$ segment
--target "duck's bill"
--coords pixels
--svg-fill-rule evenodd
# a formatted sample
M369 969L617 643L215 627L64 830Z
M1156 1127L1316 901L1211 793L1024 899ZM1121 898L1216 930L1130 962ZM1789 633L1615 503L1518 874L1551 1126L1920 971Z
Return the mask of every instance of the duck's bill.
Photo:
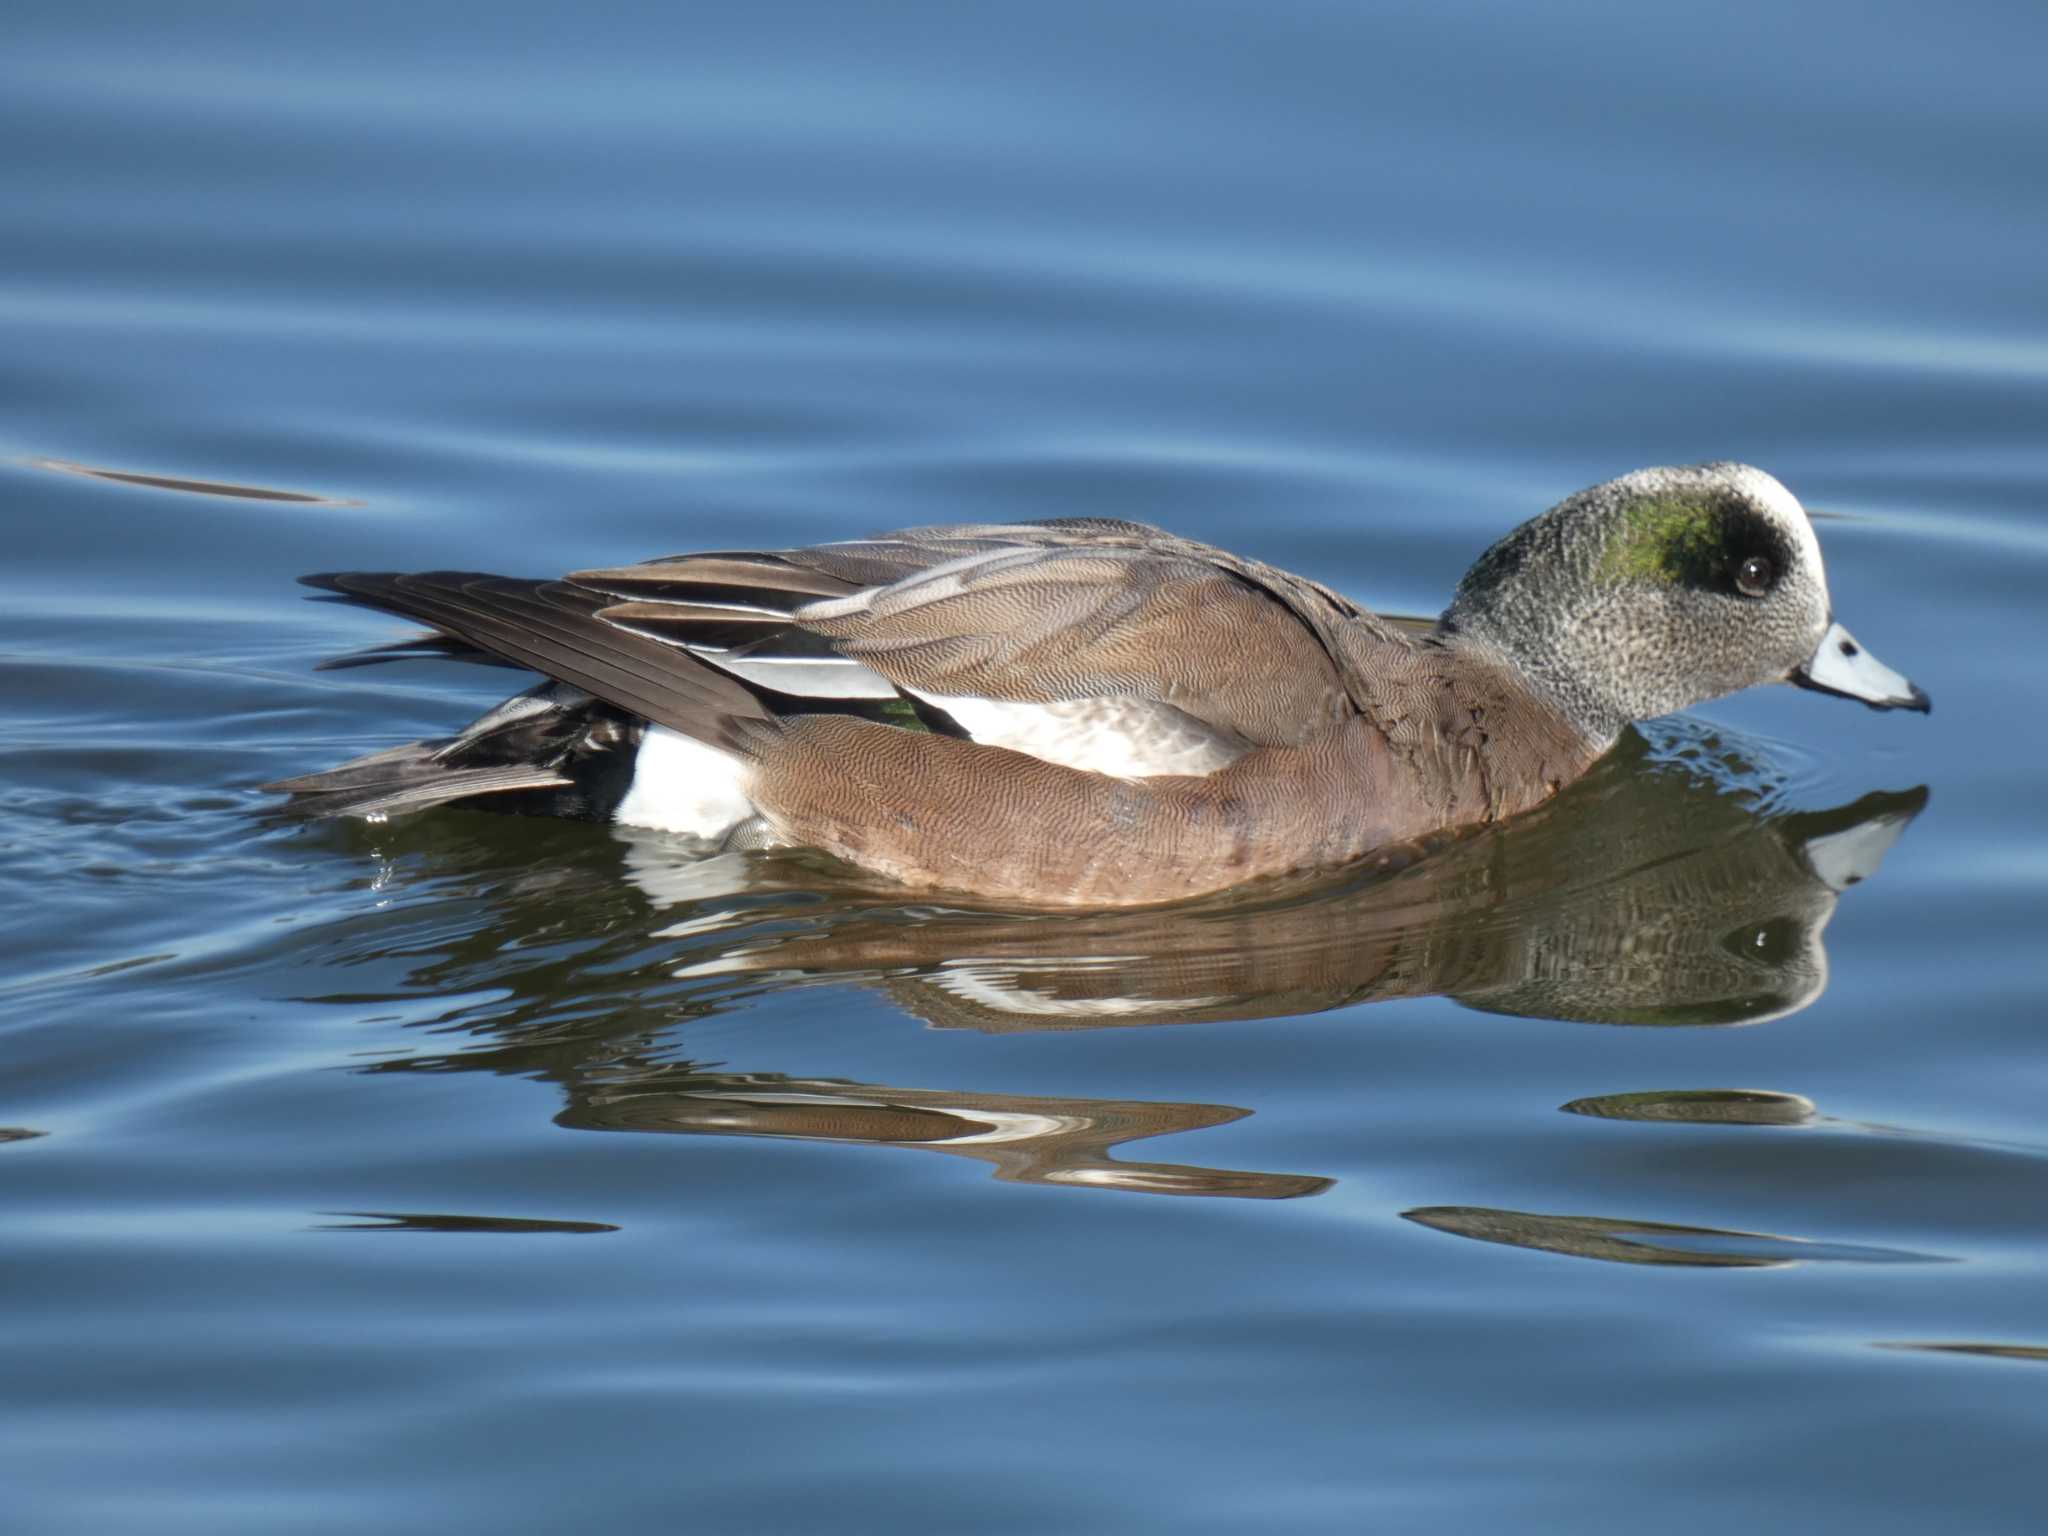
M1838 622L1831 623L1813 656L1789 676L1799 686L1859 701L1879 710L1905 709L1931 713L1931 701L1925 692L1869 654Z

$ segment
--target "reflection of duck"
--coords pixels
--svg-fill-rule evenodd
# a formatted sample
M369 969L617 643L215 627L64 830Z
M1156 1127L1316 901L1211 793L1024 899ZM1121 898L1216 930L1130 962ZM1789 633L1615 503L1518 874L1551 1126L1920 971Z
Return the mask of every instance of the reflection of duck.
M384 1063L368 1070L498 1070L555 1081L569 1096L559 1122L570 1128L775 1137L922 1148L988 1161L1004 1181L1263 1199L1316 1193L1328 1182L1314 1176L1121 1162L1107 1154L1125 1141L1230 1123L1250 1111L1223 1106L909 1088L719 1069L659 1059L676 1024L766 990L855 981L874 987L914 1016L945 1026L1007 1031L1262 1017L1439 993L1491 1011L1610 1022L1751 1023L1805 1006L1827 979L1820 935L1842 890L1865 876L1926 799L1926 790L1871 795L1831 811L1791 812L1759 753L1679 722L1626 740L1610 762L1531 816L1342 887L1285 886L1177 908L1080 914L1000 914L883 903L784 856L738 856L722 868L739 886L712 892L706 865L680 872L658 857L629 884L598 868L535 875L524 856L532 837L448 845L429 822L410 833L451 863L459 849L497 862L456 882L464 902L483 896L491 920L448 927L445 909L422 905L412 933L406 903L381 915L375 942L407 960L416 982L465 1001L433 1022L496 1038L453 1055Z
M575 1090L558 1123L579 1129L757 1136L919 1148L977 1159L993 1166L997 1180L1175 1194L1274 1199L1321 1193L1329 1178L1113 1160L1107 1152L1123 1142L1233 1122L1250 1111L1218 1105L1099 1100L907 1089L765 1074L717 1073L674 1064L624 1076L611 1075Z
M1741 751L1693 728L1670 726L1660 748L1633 734L1596 773L1515 825L1451 844L1399 870L1332 890L1299 888L1173 908L1066 916L827 908L770 934L740 934L678 973L689 978L862 979L880 988L912 1014L938 1026L1007 1030L1171 1022L1298 1013L1364 1001L1441 994L1490 1012L1614 1023L1741 1023L1773 1018L1809 1005L1827 981L1820 936L1842 891L1867 875L1926 799L1926 790L1873 794L1830 811L1792 812L1773 807L1771 785Z

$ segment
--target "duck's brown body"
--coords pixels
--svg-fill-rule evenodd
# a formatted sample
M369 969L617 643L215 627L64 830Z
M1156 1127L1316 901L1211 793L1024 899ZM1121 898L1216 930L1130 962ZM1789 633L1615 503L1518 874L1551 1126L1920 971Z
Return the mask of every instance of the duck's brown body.
M905 884L971 892L1002 901L1111 905L1171 900L1299 870L1340 866L1389 845L1512 816L1539 804L1587 769L1600 752L1555 716L1514 695L1497 669L1454 648L1373 641L1377 696L1393 707L1381 721L1348 710L1303 743L1257 747L1212 774L1122 778L1064 767L1022 753L840 716L818 715L788 722L755 772L753 798L782 842L822 849Z
M1884 707L1926 708L1926 696L1868 656L1832 620L1816 542L1798 502L1761 471L1725 464L1639 472L1579 494L1501 540L1471 568L1440 625L1423 633L1387 622L1311 580L1140 524L1098 518L929 528L803 549L688 555L535 582L457 572L307 577L334 595L432 624L429 647L532 669L551 680L444 741L415 743L280 785L316 814L377 816L455 800L663 827L717 848L816 847L898 882L1035 905L1163 902L1277 874L1339 866L1383 848L1528 811L1585 771L1628 722L1761 681L1796 680Z

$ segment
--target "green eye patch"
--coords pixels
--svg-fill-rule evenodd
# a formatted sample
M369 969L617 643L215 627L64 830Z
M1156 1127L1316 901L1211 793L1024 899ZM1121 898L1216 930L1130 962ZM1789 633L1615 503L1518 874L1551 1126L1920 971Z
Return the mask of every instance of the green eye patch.
M1607 582L1643 581L1700 586L1714 585L1725 572L1729 561L1726 526L1721 507L1681 499L1649 498L1627 506L1596 567L1596 576Z

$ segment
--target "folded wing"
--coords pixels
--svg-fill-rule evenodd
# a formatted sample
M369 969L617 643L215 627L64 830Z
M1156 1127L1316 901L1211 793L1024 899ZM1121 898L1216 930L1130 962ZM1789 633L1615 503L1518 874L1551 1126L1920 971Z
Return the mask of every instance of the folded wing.
M863 712L895 702L925 725L1073 766L1133 776L1214 771L1255 745L1295 745L1353 707L1328 637L1336 623L1371 618L1320 586L1137 523L1079 518L1029 525L963 525L911 530L877 539L768 553L720 552L575 573L568 584L609 599L595 616L624 632L688 652L788 709L828 707Z

